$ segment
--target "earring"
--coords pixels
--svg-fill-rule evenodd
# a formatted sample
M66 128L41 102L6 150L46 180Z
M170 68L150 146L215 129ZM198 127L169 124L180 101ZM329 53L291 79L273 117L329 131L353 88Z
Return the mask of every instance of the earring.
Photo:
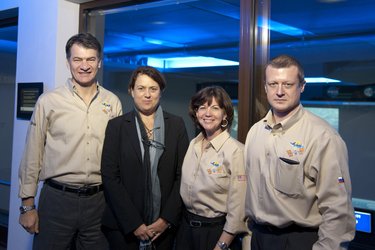
M227 127L229 122L228 122L226 118L224 118L223 121L225 123L220 124L222 125L220 126L224 128Z

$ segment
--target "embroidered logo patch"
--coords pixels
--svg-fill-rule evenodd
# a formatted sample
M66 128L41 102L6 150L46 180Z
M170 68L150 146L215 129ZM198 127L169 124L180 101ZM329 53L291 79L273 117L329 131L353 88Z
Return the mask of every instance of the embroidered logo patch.
M303 154L305 149L303 144L299 141L293 141L295 142L290 142L291 147L292 145L292 150L287 150L287 154L291 157L294 155L301 155Z
M215 161L214 161L210 162L210 164L211 166L208 168L207 169L208 174L220 174L224 173L223 166L220 165L219 162Z
M104 102L102 102L102 111L106 114L111 114L112 112L112 108L111 104Z
M219 167L219 163L215 161L214 161L209 164L213 165L215 167Z

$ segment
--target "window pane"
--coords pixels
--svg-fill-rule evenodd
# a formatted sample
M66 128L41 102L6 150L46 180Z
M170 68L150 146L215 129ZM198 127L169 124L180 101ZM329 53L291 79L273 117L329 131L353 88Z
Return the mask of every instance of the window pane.
M187 124L190 137L194 136L195 130L187 111L190 98L196 91L199 83L222 85L238 81L240 0L223 0L219 1L205 0L198 1L194 0L172 1L167 0L129 6L120 7L116 9L93 11L89 13L89 31L95 34L103 34L102 39L104 46L104 60L103 85L110 89L118 94L123 103L125 112L133 108L132 100L126 93L131 71L141 65L148 65L156 67L165 75L167 82L167 88L163 94L162 101L163 108L170 112L181 115Z
M374 209L375 207L371 202L375 200L375 193L372 188L373 178L375 171L374 165L375 157L373 146L375 135L373 128L375 124L375 80L373 76L375 65L375 1L369 0L347 1L310 0L302 1L278 1L274 0L271 4L271 42L270 51L271 57L281 54L289 54L300 60L305 69L305 76L309 79L302 97L303 106L313 108L317 112L325 115L326 119L337 129L346 142L349 152L350 170L352 181L354 202L355 206ZM366 203L360 202L356 198L366 199ZM327 78L320 82L321 77ZM326 79L335 80L330 82Z

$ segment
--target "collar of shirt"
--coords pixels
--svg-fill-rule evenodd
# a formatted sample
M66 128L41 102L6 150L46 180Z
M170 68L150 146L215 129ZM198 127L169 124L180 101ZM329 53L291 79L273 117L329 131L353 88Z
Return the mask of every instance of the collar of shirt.
M207 147L211 147L210 146L217 152L219 151L225 142L226 140L230 138L230 134L229 133L227 130L225 130L218 135L212 140L207 144ZM197 144L201 145L201 142L202 144L204 138L203 133L201 133L197 136L196 145L197 147Z
M70 78L66 81L66 85L69 90L72 94L72 95L76 94L78 95L75 85L73 83L72 78ZM100 86L98 82L96 82L97 89L97 93L100 92Z
M272 110L269 110L269 111L265 117L264 116L263 122L265 126L265 129L276 131L280 130L283 131L287 130L291 127L297 122L298 122L303 115L305 111L303 108L303 107L300 103L295 113L291 116L279 123L275 124L273 121L273 119Z

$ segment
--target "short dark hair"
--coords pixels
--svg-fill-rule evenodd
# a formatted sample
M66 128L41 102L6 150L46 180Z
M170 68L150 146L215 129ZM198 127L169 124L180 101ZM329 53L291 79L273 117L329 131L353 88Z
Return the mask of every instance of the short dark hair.
M128 85L128 92L130 93L133 88L134 88L138 75L146 75L158 83L160 90L163 91L166 87L166 81L162 73L155 68L150 66L140 66L133 71Z
M227 117L228 125L220 129L224 130L227 129L229 130L233 122L234 110L231 99L227 93L222 87L218 86L209 86L211 87L206 87L198 91L191 99L189 107L189 114L196 126L205 134L203 127L199 123L196 113L199 107L207 102L210 106L214 98L215 98L220 108L224 109Z
M271 60L266 64L265 70L266 72L267 67L270 66L274 68L287 68L292 66L296 66L298 70L298 74L299 84L303 84L305 83L304 74L304 70L300 62L295 58L289 55L287 55L283 54L285 55L280 55L276 57Z
M71 47L75 44L76 44L85 48L92 49L96 50L98 58L101 59L102 48L100 43L97 39L96 37L89 33L80 33L71 37L67 42L65 48L66 54L66 58L69 59L71 55Z

